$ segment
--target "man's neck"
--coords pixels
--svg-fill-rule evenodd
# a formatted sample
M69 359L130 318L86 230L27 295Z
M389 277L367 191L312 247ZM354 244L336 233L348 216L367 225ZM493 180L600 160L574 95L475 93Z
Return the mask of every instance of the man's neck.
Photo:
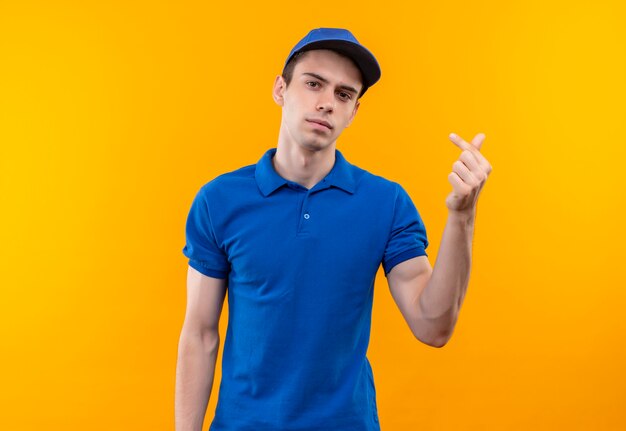
M297 183L308 189L312 188L330 172L335 162L335 145L330 146L325 149L317 151L308 150L297 145L286 145L279 142L276 153L272 159L272 163L277 173L284 178Z

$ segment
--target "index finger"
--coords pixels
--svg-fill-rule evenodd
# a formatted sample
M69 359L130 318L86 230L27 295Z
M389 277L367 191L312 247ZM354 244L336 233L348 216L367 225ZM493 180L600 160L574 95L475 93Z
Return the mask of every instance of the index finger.
M454 133L451 133L449 136L450 140L456 145L463 150L467 150L471 151L475 153L479 152L481 146L486 136L482 133L477 134L472 141L471 145Z
M470 144L457 135L452 132L449 136L450 140L456 145L463 150L467 150L471 152L477 159L479 163L482 167L487 168L490 164L482 154L480 151L480 148L485 138L485 133L480 133L476 135Z

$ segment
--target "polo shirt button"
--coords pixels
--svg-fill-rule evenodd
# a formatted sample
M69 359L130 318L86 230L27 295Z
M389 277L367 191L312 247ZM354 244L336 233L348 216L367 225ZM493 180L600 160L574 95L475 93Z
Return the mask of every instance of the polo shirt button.
M304 216L305 219L309 219L310 217L311 216L307 213L305 213Z

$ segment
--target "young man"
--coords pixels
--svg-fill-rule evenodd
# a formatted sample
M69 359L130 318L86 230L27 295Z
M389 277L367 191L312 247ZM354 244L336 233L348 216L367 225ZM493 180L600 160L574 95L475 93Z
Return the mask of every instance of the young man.
M346 30L321 28L313 30L294 47L274 84L273 99L283 109L277 147L268 150L257 163L219 176L201 187L192 204L186 226L187 242L182 252L189 258L187 311L180 339L176 386L176 430L201 430L212 385L220 341L218 326L224 298L228 292L229 313L217 406L210 431L317 431L322 430L379 431L373 372L366 355L369 340L374 280L381 263L394 299L415 337L430 346L442 347L451 337L469 280L471 248L477 196L492 168L479 151L484 135L479 133L470 144L451 134L451 140L463 150L449 177L453 190L446 200L449 213L436 263L432 269L425 251L428 244L424 224L406 191L399 185L348 163L336 147L336 140L355 118L363 93L381 77L376 58Z

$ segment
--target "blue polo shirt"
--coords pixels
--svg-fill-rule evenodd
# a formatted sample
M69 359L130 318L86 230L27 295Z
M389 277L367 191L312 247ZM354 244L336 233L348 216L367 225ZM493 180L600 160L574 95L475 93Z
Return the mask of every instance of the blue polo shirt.
M229 316L222 361L222 374L215 415L209 431L379 431L373 371L366 355L370 334L374 281L381 263L386 275L397 263L426 253L427 241L425 227L409 196L399 184L372 174L346 161L341 152L335 149L335 164L326 177L310 189L281 177L272 166L275 148L267 151L257 163L220 175L200 188L192 204L186 224L186 244L182 251L192 267L206 276L227 279Z

